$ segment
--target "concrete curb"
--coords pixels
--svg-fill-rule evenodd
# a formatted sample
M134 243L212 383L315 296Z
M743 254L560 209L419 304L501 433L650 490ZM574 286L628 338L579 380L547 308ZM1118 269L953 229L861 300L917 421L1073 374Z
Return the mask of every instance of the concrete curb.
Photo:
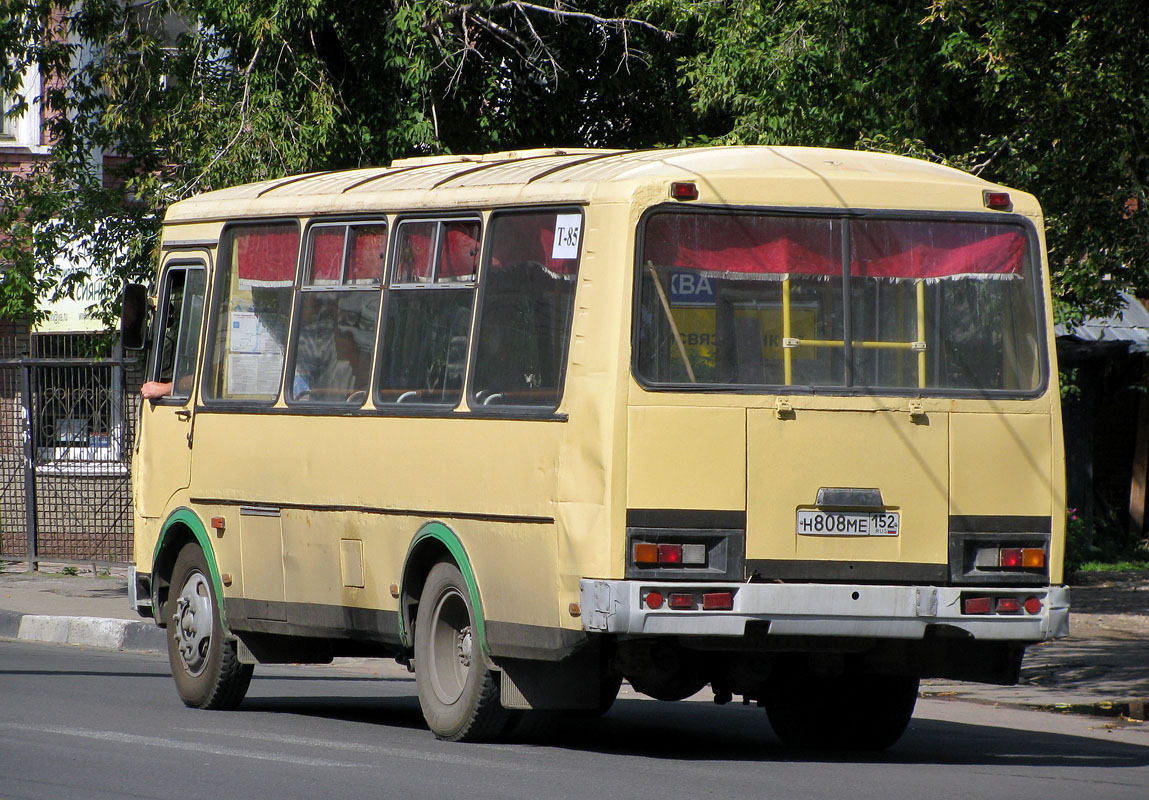
M54 643L135 652L166 652L166 637L164 631L151 622L104 618L25 614L16 612L0 611L0 638L47 643Z
M1149 707L1149 698L1138 698L1118 700L1103 700L1090 703L1050 703L1028 702L1013 700L999 700L981 697L976 697L950 692L934 692L926 690L920 693L919 698L972 703L989 706L1043 711L1051 713L1068 714L1109 718L1121 718L1131 722L1146 722Z

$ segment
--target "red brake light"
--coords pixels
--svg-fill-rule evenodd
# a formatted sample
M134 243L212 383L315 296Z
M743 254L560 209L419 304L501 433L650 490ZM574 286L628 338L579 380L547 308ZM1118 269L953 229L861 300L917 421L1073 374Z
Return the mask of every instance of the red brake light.
M676 544L658 544L658 563L663 565L672 564L681 564L683 554L682 549L682 545Z
M999 555L999 566L1006 568L1018 568L1022 567L1023 561L1023 552L1021 548L1001 548Z

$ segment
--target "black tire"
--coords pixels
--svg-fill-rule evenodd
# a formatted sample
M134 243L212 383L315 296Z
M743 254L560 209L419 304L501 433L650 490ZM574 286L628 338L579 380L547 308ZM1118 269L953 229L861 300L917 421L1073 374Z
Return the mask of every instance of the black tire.
M788 670L771 677L764 700L767 715L776 735L787 746L806 749L851 750L881 750L893 745L903 734L912 716L918 693L919 679L915 677L882 675L848 674L839 677L821 678L796 670Z
M414 629L414 647L417 691L424 718L437 738L449 741L488 741L499 737L515 719L515 714L500 705L498 676L486 668L476 634L476 618L467 587L457 567L453 563L440 562L430 570L421 595Z
M612 707L620 691L623 680L621 673L605 670L600 674L599 693L597 705L592 708L574 710L566 713L570 716L586 719L598 718L606 714Z
M249 686L253 671L252 665L239 663L235 640L227 637L221 620L219 604L204 555L197 544L188 544L179 552L173 569L170 594L166 606L169 662L179 696L186 705L195 708L217 710L236 708L243 699Z

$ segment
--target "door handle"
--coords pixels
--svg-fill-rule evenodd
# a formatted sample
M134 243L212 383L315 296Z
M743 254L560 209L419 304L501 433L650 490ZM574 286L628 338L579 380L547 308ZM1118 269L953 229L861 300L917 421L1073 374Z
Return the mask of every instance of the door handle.
M186 421L190 420L191 416L191 411L188 409L177 409L175 412L175 416L182 421Z

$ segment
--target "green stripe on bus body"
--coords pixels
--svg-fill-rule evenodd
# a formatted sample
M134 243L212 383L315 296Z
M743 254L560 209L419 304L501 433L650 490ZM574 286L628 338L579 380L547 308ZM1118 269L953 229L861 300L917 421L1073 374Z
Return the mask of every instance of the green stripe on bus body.
M484 617L476 579L465 549L455 533L441 522L429 522L422 526L409 545L405 563L410 560L411 555L422 542L428 539L435 539L445 546L459 569L466 584L475 618L476 633L483 653L489 655L486 639ZM406 629L404 615L399 613L400 636L403 642L409 646L413 646Z
M164 545L169 531L174 524L181 523L190 531L200 546L205 558L218 602L221 619L226 627L226 619L223 589L211 542L206 529L199 518L192 510L185 507L181 507L172 513L167 519L164 524L153 554L153 564L155 564Z

